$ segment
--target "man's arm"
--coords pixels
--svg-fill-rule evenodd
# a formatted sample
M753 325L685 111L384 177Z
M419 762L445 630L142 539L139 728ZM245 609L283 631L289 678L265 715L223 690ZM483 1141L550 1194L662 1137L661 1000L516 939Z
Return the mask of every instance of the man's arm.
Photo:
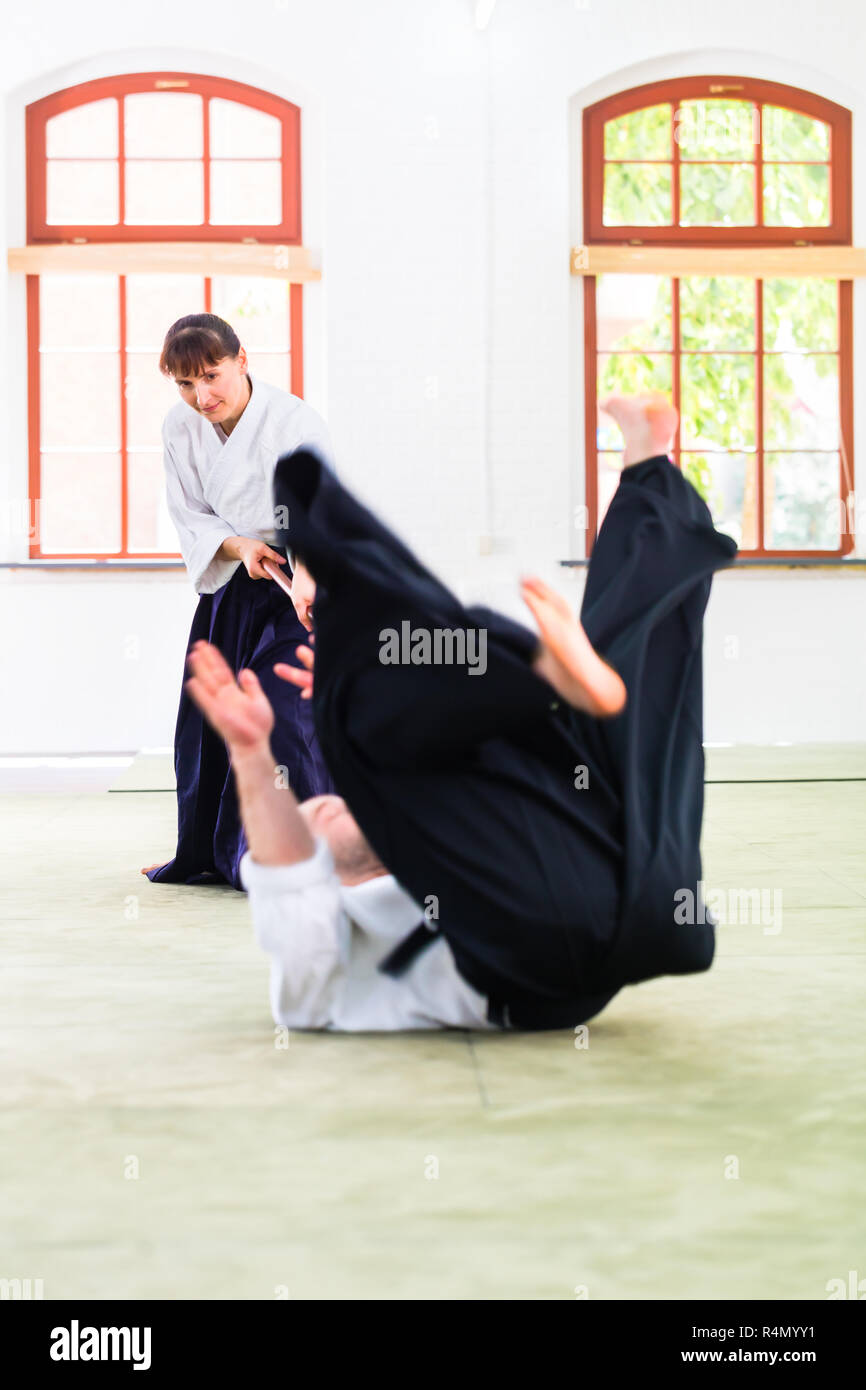
M243 670L236 679L219 651L209 643L197 642L190 653L189 664L193 674L186 687L211 724L226 742L234 771L249 849L240 862L240 878L248 894L256 938L271 959L271 1003L274 1020L279 1026L318 1029L334 1026L338 1022L350 951L351 926L341 904L340 882L326 841L312 838L291 788L279 785L269 737L274 723L273 711L253 671Z
M251 750L230 750L231 758L249 850L256 863L264 865L287 865L308 859L314 854L314 840L298 808L298 803L290 787L278 785L279 779L269 741Z

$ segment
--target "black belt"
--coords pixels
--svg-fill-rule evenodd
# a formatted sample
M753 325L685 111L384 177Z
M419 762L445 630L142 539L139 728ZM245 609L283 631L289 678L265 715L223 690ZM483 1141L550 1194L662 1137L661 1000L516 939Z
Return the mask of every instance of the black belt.
M395 978L402 976L413 965L415 961L438 937L438 927L425 919L408 934L378 965L379 971Z

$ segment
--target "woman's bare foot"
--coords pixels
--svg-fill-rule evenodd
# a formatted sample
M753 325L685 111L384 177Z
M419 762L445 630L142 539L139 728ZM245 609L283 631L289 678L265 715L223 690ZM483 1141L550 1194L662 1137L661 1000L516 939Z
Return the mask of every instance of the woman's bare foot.
M538 578L528 577L521 581L521 594L535 618L541 632L541 650L533 662L533 668L570 704L598 718L611 717L620 713L626 704L626 688L621 678L594 650L582 626L573 614L566 600Z
M623 467L660 454L669 453L672 449L678 422L678 411L662 392L649 392L636 396L612 395L599 402L599 408L614 420L623 433L624 445Z
M142 868L140 871L143 875L153 870L158 869L165 867L165 863L156 863Z

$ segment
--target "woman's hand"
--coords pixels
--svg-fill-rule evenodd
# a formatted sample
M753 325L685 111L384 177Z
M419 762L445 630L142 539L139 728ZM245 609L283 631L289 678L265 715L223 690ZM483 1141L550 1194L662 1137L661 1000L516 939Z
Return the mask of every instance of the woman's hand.
M292 600L299 620L306 630L312 631L313 625L311 609L315 598L316 588L315 582L309 572L301 562L296 561L293 571L292 580Z
M238 557L243 563L251 579L272 578L261 566L262 559L268 559L280 565L286 565L286 558L275 551L265 542L247 537L237 537Z
M311 699L313 692L313 678L314 654L310 647L300 646L296 649L296 653L306 669L301 670L287 663L276 663L273 668L275 675L301 689L301 699Z
M267 748L274 721L273 710L255 674L249 669L242 670L237 679L217 647L199 640L194 645L188 657L188 664L193 674L184 687L213 727L224 739L231 753L245 754L260 748Z

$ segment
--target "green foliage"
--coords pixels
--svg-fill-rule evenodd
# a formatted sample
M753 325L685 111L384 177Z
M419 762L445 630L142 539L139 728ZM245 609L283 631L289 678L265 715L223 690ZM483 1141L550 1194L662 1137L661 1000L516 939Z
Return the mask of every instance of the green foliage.
M609 226L630 225L641 226L672 225L672 164L617 163L604 165L604 223Z
M830 127L825 123L793 110L767 104L762 107L762 131L764 159L768 161L781 160L797 161L804 160L828 161L830 157Z
M700 350L753 350L756 343L755 321L756 303L756 288L754 280L742 277L714 277L689 276L680 278L680 331L682 348Z
M764 281L764 357L765 447L786 451L766 463L774 469L775 487L768 494L767 543L778 548L835 548L839 540L832 505L838 490L838 455L826 433L838 426L827 417L827 400L838 400L838 391L826 389L838 376L837 338L838 288L833 280L775 279ZM717 524L739 538L743 522L745 454L756 448L755 282L741 277L694 277L680 279L681 381L681 435L684 470L709 505ZM617 351L599 356L599 395L672 389L672 355L638 350L669 341L671 281L657 276L655 299L649 310L639 309L640 321L616 337ZM618 430L605 420L599 432L599 448L614 449L622 445Z
M754 166L747 164L706 164L682 164L680 172L680 226L718 226L755 225L754 195Z
M833 280L823 280L803 277L794 279L768 279L764 281L764 345L767 352L791 349L835 352L838 345L838 284Z
M715 276L680 279L681 430L684 470L730 533L740 535L745 521L747 455L757 447L757 389L763 389L765 448L781 451L766 458L766 544L782 548L836 548L839 522L833 515L840 463L833 433L838 434L838 288L834 280L778 279L764 281L761 381L756 383L756 284L750 279ZM624 162L606 164L604 174L604 222L610 226L671 226L673 213L671 143L675 138L680 150L680 217L682 226L753 226L756 140L763 140L763 215L767 225L805 228L829 224L829 126L797 111L764 104L759 124L754 103L723 98L684 101L675 113L667 103L631 112L605 124L605 159ZM628 293L612 295L613 313L627 320L625 325L612 321L604 343L616 350L599 354L599 394L671 391L671 280L659 276L655 299L649 310L637 299L633 318L628 318ZM598 447L615 450L622 441L611 422L601 424ZM748 517L749 544L755 521Z
M604 134L604 159L634 160L671 158L673 120L671 104L664 103L659 105L635 110L605 123Z
M764 220L768 226L804 227L829 225L830 217L829 194L829 166L822 164L766 164L764 168Z
M760 125L755 105L750 101L735 101L724 97L683 101L675 113L674 134L683 160L754 160L757 141L760 137Z
M680 226L748 226L756 224L755 189L755 162L758 140L763 132L763 217L766 225L793 227L825 226L830 219L829 126L783 107L764 106L761 122L752 102L717 99L684 101L674 114L667 104L630 112L605 124L605 160L628 161L604 165L604 223L609 226L671 226L673 165L669 163L672 135L680 149Z
M717 512L721 509L722 503L720 494L713 495L713 473L706 455L690 454L684 458L682 466L684 474L696 488L712 511Z
M681 393L682 427L681 435L685 447L703 449L721 448L738 450L755 446L756 415L755 406L755 359L751 356L707 354L688 354L682 358Z

